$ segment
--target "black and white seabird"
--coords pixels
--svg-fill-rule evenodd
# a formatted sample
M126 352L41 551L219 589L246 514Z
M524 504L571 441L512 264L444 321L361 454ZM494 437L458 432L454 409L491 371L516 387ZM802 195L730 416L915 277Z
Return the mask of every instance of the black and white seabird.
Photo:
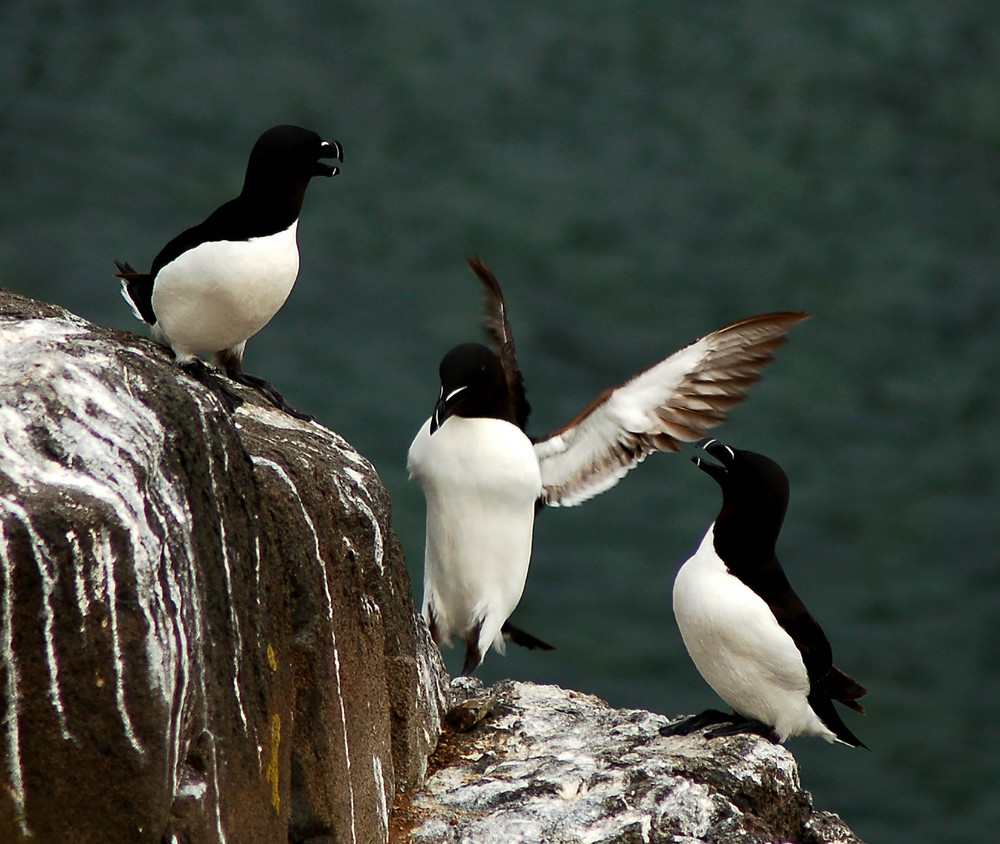
M299 257L296 232L305 191L313 176L335 176L340 168L323 163L323 159L343 160L343 149L337 141L326 141L313 131L285 124L264 131L251 150L241 195L217 208L206 220L174 237L156 256L148 273L139 273L126 263L116 261L123 295L137 317L151 325L154 340L172 349L183 369L219 392L197 355L210 354L233 380L261 390L276 406L299 416L265 380L242 372L242 360L247 340L263 328L284 304L298 275Z
M471 342L448 351L440 365L441 391L432 415L419 430L409 450L408 473L422 486L427 508L423 611L436 644L447 643L454 634L466 642L465 674L475 670L491 646L503 653L506 638L530 648L545 645L506 622L520 600L529 566L535 514L538 506L574 506L608 489L653 451L676 451L726 419L726 411L741 401L793 325L808 317L803 313L775 313L744 320L708 335L603 394L569 424L539 439L524 433L529 411L504 300L498 281L480 259L469 259L469 265L486 289L487 328L493 349Z
M785 473L773 460L756 453L736 449L713 439L700 444L719 464L697 457L693 461L719 484L723 492L723 507L695 553L680 567L673 588L673 609L685 646L702 677L735 712L735 716L713 710L662 727L663 735L684 735L711 725L708 737L752 731L779 743L794 735L812 735L858 747L865 746L843 722L833 702L837 701L858 712L865 712L857 701L867 693L865 688L834 666L831 647L823 631L791 587L776 556L775 547L787 508L789 487Z

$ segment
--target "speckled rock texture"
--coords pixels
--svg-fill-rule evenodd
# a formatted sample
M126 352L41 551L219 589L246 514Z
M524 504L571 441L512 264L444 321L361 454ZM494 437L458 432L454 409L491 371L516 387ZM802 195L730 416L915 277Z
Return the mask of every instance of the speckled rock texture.
M0 841L198 844L202 842L386 842L393 800L420 784L441 726L443 667L413 607L409 580L389 519L389 500L372 466L334 432L273 410L250 391L235 388L247 402L231 415L210 392L180 372L166 351L139 337L95 326L65 311L0 289Z
M449 687L439 656L416 613L400 549L390 526L388 498L371 465L335 433L276 411L249 390L233 387L247 401L232 415L204 388L180 372L164 350L134 335L102 329L60 309L0 289L0 842L75 842L367 844L565 844L859 842L836 815L814 811L790 752L757 738L662 738L663 715L611 708L594 697L552 687L506 682L485 691L477 681L459 677Z
M837 815L813 810L811 796L801 789L796 761L786 749L750 735L707 740L700 736L663 738L657 731L669 719L646 711L613 709L595 697L559 688L506 681L485 691L478 683L462 678L452 682L453 707L446 717L446 727L424 788L396 808L392 840L401 844L489 844L662 844L800 842L807 844L859 844L859 840Z

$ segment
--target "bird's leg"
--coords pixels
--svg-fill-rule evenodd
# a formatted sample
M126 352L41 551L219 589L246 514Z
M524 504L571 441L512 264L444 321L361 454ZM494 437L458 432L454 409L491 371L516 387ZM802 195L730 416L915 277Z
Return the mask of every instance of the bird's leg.
M296 418L306 421L311 421L315 418L292 407L270 382L263 378L245 373L242 369L242 358L245 342L233 348L217 352L214 357L217 363L224 368L228 377L238 383L256 390L278 409Z
M206 388L218 398L230 414L235 413L236 409L245 402L234 392L213 372L198 357L179 362L181 370Z
M467 634L464 638L466 646L466 653L461 675L464 676L470 676L481 663L485 654L480 653L479 648L479 638L482 625L482 619Z

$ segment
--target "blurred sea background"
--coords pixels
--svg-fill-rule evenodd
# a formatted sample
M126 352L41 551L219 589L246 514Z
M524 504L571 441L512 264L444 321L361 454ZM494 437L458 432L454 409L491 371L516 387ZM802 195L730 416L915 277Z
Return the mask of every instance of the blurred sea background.
M711 330L758 312L802 308L811 314L718 436L776 458L790 475L793 498L778 550L790 579L830 637L838 664L870 688L867 717L845 716L873 752L792 739L805 787L869 841L937 844L992 840L1000 823L1000 569L997 552L1000 487L1000 6L964 0L857 2L548 2L164 2L5 0L0 13L0 284L73 310L98 323L147 334L119 297L112 258L146 268L163 243L238 192L250 146L273 123L296 122L344 143L342 174L311 186L299 230L302 272L288 304L248 346L246 365L373 460L393 497L394 517L419 599L423 549L423 499L404 471L407 446L437 398L437 362L453 344L481 338L480 291L462 256L481 254L504 286L538 435L567 422L600 392ZM719 490L683 457L654 455L613 490L578 508L541 514L527 590L512 621L558 646L554 653L490 654L480 673L486 683L507 676L594 692L614 705L679 715L718 705L684 651L670 608L673 576L718 512Z

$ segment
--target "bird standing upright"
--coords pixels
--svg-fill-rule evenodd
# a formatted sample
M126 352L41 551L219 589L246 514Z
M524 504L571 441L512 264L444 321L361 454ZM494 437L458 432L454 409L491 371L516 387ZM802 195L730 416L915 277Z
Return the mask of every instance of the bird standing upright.
M611 487L652 451L677 451L681 441L695 441L726 418L726 411L741 401L791 327L808 316L801 313L776 313L747 319L706 336L600 396L567 426L537 440L524 433L529 410L503 295L495 277L478 258L468 262L486 290L487 326L493 349L472 342L448 351L440 365L441 390L434 411L413 439L408 456L408 473L422 486L427 508L423 611L435 642L441 644L458 635L466 643L465 674L478 667L491 645L503 653L506 638L527 647L550 647L506 621L520 601L528 570L536 510L543 505L571 507Z
M662 727L662 735L683 735L711 725L708 737L753 731L777 742L801 733L865 747L843 722L832 701L837 701L860 713L865 710L857 702L867 690L833 665L831 646L822 630L791 587L774 551L790 497L787 476L773 460L753 452L736 449L715 440L707 440L701 445L719 464L697 457L693 461L722 487L724 505L696 551L681 567L674 582L673 609L685 646L703 678L736 713L730 716L715 709Z
M209 353L234 381L259 389L278 407L301 417L267 381L241 371L246 341L264 327L284 304L298 276L297 224L308 183L315 176L335 176L340 169L322 162L322 158L343 161L343 149L337 141L324 141L314 131L284 124L264 131L251 150L241 194L218 208L201 223L181 233L166 244L153 261L149 273L139 273L126 263L115 262L122 280L122 294L137 317L151 325L154 340L171 348L182 368L218 393L219 387L197 356Z

